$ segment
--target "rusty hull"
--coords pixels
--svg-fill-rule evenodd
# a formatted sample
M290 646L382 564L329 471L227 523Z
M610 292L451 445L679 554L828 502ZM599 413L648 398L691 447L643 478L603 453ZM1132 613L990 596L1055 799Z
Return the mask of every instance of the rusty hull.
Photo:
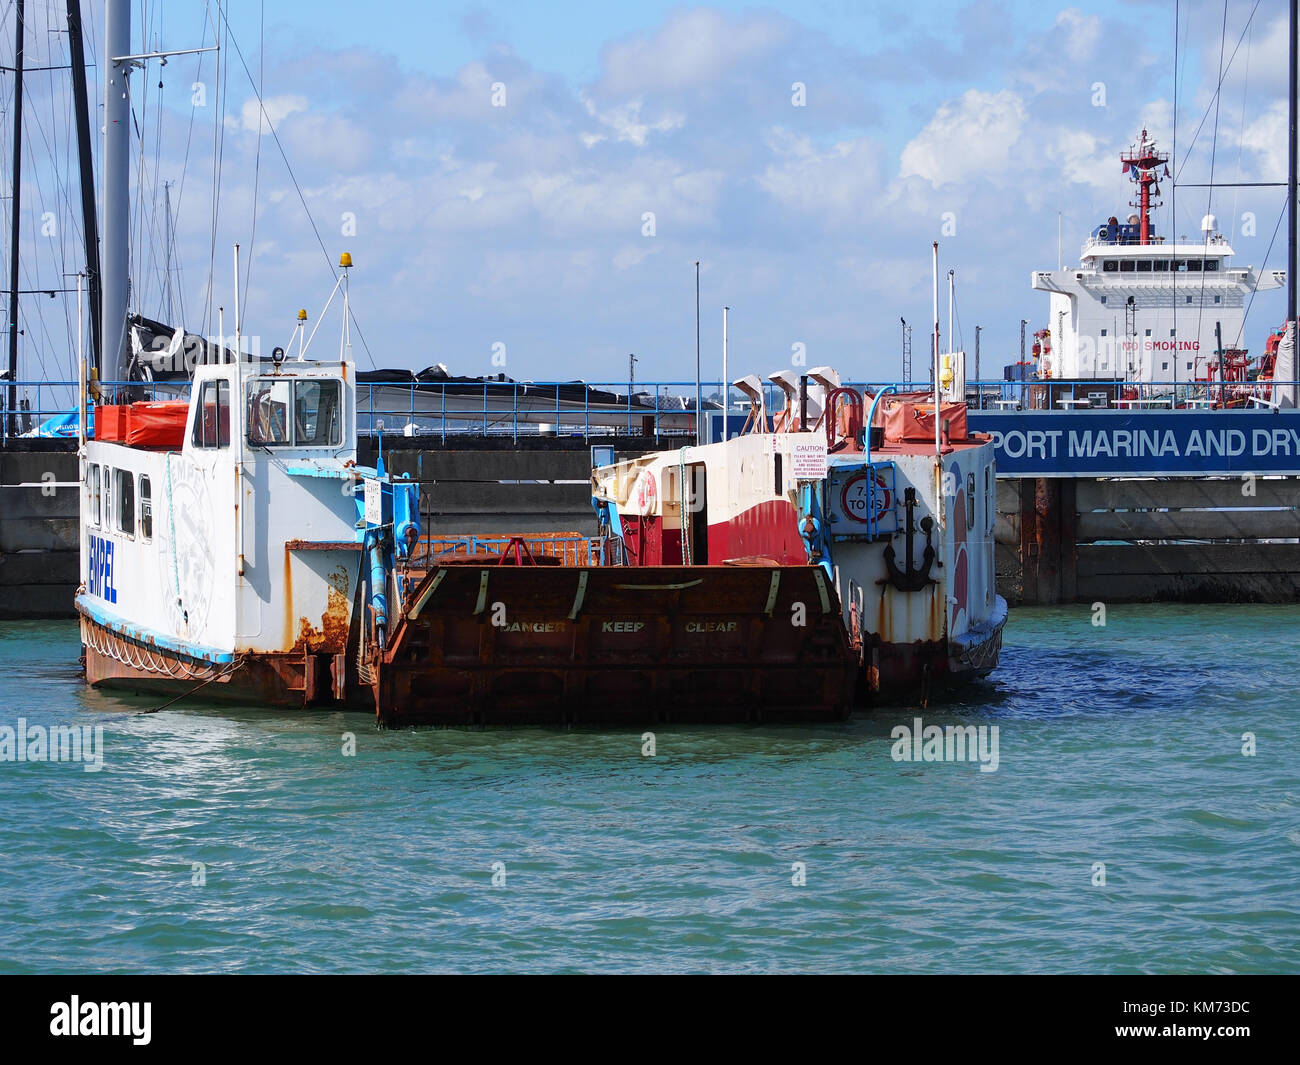
M740 568L727 566L581 567L479 566L461 564L436 567L423 574L407 602L412 612L395 623L386 653L373 660L376 715L387 724L451 724L820 720L842 719L852 711L858 667L833 587L817 567Z

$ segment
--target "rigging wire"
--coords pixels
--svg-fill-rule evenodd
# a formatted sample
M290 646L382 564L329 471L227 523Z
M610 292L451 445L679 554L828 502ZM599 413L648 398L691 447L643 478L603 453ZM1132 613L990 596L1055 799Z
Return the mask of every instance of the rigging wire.
M338 279L338 269L325 244L274 125L271 120L259 93L257 99L259 109L272 136L311 227L334 279ZM218 2L218 13L226 25L227 39L233 47L248 80L256 93L257 89L245 58L237 40L230 31L227 17ZM348 318L355 329L372 367L376 366L375 361L353 312L349 306Z
M1217 149L1217 137L1219 121L1219 104L1224 76L1223 62L1226 43L1226 29L1229 0L1224 0L1219 62L1218 86L1214 95L1214 106L1215 114L1212 138L1206 206L1207 219L1211 214L1214 192L1214 177ZM1206 274L1203 257L1200 284L1200 294L1197 321L1197 337L1202 336L1206 282ZM1208 252L1211 235L1210 230L1203 227L1203 255ZM1216 350L1216 357L1221 358L1222 352ZM1173 356L1178 359L1179 353L1176 349Z
M1217 109L1217 104L1224 80L1230 72L1237 53L1253 21L1261 0L1256 0L1226 66L1221 63L1219 80L1211 100L1207 105L1195 132L1184 156L1182 164L1177 164L1177 156L1175 152L1174 184L1176 188L1178 179L1186 165L1212 108ZM1176 52L1178 47L1176 39Z
M1260 268L1262 272L1266 267L1283 220L1287 216L1288 204L1284 202ZM1258 292L1258 285L1251 292L1233 347L1240 347L1241 342L1252 305Z
M247 306L247 298L253 265L258 215L258 195L260 179L260 159L263 136L263 122L259 114L257 134L252 205L252 219L247 261L244 279L244 291L241 302L240 294L236 292L236 299L245 310ZM260 7L259 36L259 67L258 84L255 91L259 101L263 98L265 42L264 27L265 4L263 0Z
M1235 242L1236 236L1235 230L1238 213L1240 185L1242 174L1242 161L1244 149L1244 130L1246 119L1250 66L1253 41L1253 28L1248 24L1248 34L1246 44L1245 69L1243 78L1241 118L1238 135L1238 147L1234 193L1232 219L1232 227L1230 231L1230 243Z

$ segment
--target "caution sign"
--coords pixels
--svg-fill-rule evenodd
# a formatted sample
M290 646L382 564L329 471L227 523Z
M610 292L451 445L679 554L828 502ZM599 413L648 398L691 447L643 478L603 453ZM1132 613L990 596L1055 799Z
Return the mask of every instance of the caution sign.
M810 434L806 434L808 439L795 438L792 442L791 453L794 479L799 480L824 480L827 475L827 445L824 437L815 438Z

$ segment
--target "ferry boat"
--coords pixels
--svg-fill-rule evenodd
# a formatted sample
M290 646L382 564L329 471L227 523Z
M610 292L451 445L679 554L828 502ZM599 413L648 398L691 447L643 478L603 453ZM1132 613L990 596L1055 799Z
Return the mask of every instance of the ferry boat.
M926 700L941 685L986 676L996 665L1008 608L994 590L995 469L990 439L967 431L965 404L923 393L866 395L829 386L814 421L804 380L800 406L768 419L757 377L735 383L753 397L748 430L730 440L618 461L592 470L592 497L601 530L596 537L515 537L495 552L458 550L456 539L421 534L417 484L356 463L355 370L349 362L286 361L279 350L270 362L244 360L197 367L190 402L96 407L94 438L83 442L83 586L77 597L87 677L93 685L268 705L366 708L387 724L839 719L876 699Z

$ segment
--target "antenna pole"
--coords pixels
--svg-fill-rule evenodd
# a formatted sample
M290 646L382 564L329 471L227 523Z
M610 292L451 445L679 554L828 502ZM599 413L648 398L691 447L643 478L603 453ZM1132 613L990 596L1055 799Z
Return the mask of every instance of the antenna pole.
M703 414L702 407L701 367L700 344L700 263L697 259L695 263L696 328L696 443L697 447L701 442L702 427L701 423Z
M8 324L9 332L8 373L9 383L7 408L12 419L17 406L18 347L19 244L20 240L22 115L24 55L25 0L18 0L16 10L15 73L11 217L11 281L9 295Z
M948 352L950 355L953 351L953 339L955 334L953 309L954 303L955 270L951 269L948 271L949 291L949 329Z
M239 244L235 242L233 251L234 263L234 317L235 339L235 353L237 362L242 360L241 341L241 329L239 291Z
M728 352L728 319L729 307L723 306L723 354L722 363L723 385L723 439L726 439L726 419L729 406L729 393Z
M936 462L941 454L940 397L940 373L939 362L940 340L938 297L938 244L935 240L932 250L932 307L933 311L932 372L933 386ZM942 512L941 498L937 497L940 512Z

